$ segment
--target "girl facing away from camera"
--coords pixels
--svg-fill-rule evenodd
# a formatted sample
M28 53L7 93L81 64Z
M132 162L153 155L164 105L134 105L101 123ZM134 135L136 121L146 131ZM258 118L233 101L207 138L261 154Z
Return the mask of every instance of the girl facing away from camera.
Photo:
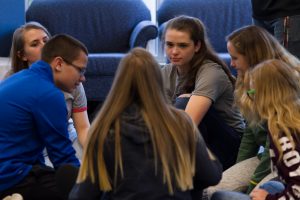
M51 36L47 29L44 26L37 22L29 22L16 29L13 35L12 45L10 54L11 62L11 69L6 73L5 78L7 78L15 73L25 69L29 68L31 64L41 59L41 55L42 49L45 44ZM69 138L73 142L73 146L76 151L76 155L79 160L81 160L82 154L82 147L84 146L87 135L88 130L90 125L87 113L87 102L84 89L81 82L72 93L63 92L65 97L68 114L68 118L69 122L68 126ZM45 154L46 165L52 165L49 160L47 154ZM66 59L65 62L69 62Z
M222 170L221 165L206 147L205 142L190 117L183 111L179 110L168 104L164 92L162 76L159 65L151 54L142 48L134 48L121 61L118 67L112 87L99 113L91 126L88 142L84 154L77 182L70 195L70 200L89 199L100 199L106 193L106 199L186 199L201 198L202 189L218 183Z
M170 62L162 68L162 71L165 88L169 103L174 105L179 108L184 109L197 125L208 146L220 160L225 170L235 163L237 154L245 124L241 115L236 107L234 107L234 98L233 94L234 90L235 78L231 75L230 71L224 62L220 59L212 48L207 38L204 24L197 18L186 16L180 16L170 20L165 27L162 39L166 54Z
M237 199L242 200L246 199L263 200L300 199L300 137L300 98L299 71L291 67L286 63L277 59L265 61L255 67L249 74L249 84L250 90L248 90L249 98L252 103L248 105L252 107L251 122L262 123L268 125L266 130L270 141L270 155L274 169L277 173L281 182L275 181L266 182L257 189L254 189L249 196L244 194L235 192L219 191L213 194L211 200L233 200Z

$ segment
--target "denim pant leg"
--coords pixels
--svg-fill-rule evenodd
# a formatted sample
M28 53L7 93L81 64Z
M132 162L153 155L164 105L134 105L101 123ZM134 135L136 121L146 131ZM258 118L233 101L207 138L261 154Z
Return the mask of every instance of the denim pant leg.
M252 199L247 195L242 193L230 191L218 191L212 194L211 200L248 200ZM263 189L267 191L268 193L273 194L274 194L282 192L285 188L285 187L281 182L275 181L268 181L268 182L260 186L260 189Z
M218 191L216 192L212 195L212 196L210 200L249 200L251 199L250 196L239 192L227 191Z
M300 15L297 15L293 16L289 16L288 33L288 42L286 46L285 46L290 53L294 55L300 59ZM264 28L277 38L280 43L283 44L284 38L284 18L280 18L276 19L267 21L253 19L253 23L256 25Z
M259 188L262 189L266 190L267 192L273 195L277 193L281 193L285 188L284 184L278 181L269 181L265 183L260 186Z
M199 128L208 146L215 154L223 165L223 170L227 169L236 163L236 160L241 140L242 133L239 133L225 123L225 121L221 118L216 110L212 106L206 114L200 123Z
M216 110L211 106L205 115L198 127L207 145L211 150L219 159L223 166L223 171L235 164L238 151L241 140L241 135L237 132L231 127L226 124L224 120L220 117ZM189 100L189 97L181 97L176 99L174 106L180 109L185 109L186 106Z
M174 105L176 108L180 109L185 110L187 104L190 98L191 97L177 97L175 102Z
M294 55L300 59L300 15L296 15L294 16L290 16L289 19L288 37L288 44L287 49ZM275 33L276 35L276 32Z

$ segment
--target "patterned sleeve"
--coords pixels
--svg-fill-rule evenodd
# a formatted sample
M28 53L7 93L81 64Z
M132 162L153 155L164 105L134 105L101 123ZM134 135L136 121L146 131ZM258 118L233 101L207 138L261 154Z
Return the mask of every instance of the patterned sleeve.
M291 200L300 199L300 154L299 156L300 148L296 142L295 149L292 148L292 143L288 137L284 136L279 139L279 143L283 151L283 155L279 162L276 161L279 159L279 154L275 147L275 145L271 143L271 138L270 141L270 155L274 164L276 164L276 169L278 170L278 174L280 178L283 182L286 188L280 193L273 195L269 194L266 198L266 200Z
M72 111L73 113L86 111L87 109L87 101L84 89L82 83L79 83L81 84L77 86L73 93L73 97L74 97L72 104Z

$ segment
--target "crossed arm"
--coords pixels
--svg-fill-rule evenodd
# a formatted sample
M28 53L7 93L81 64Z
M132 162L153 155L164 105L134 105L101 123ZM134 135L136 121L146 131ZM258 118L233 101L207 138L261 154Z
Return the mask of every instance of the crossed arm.
M198 96L187 94L191 97L190 98L185 109L186 113L192 118L195 124L200 124L200 123L207 112L212 104L212 100L207 97L203 96ZM189 97L185 94L183 95L179 96L181 97Z

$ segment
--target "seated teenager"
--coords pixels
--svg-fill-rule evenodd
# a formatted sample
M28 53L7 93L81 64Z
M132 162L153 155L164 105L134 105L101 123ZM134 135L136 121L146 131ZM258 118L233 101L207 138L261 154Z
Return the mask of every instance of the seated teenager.
M222 163L224 169L226 169L235 163L242 135L245 125L242 117L237 108L233 106L234 100L233 94L235 80L225 63L219 59L208 41L204 25L199 19L186 16L180 16L173 19L168 22L164 31L162 41L164 41L165 52L171 62L162 68L162 72L165 85L165 89L169 102L173 104L177 107L185 110L188 114L199 127L201 133L208 146L216 155Z
M260 188L255 189L248 195L236 192L224 191L219 191L214 193L211 200L233 200L237 199L242 200L280 200L285 199L287 200L300 199L300 171L300 143L299 145L300 131L299 125L300 119L300 87L299 82L300 72L299 68L295 68L280 60L275 59L265 61L258 65L250 72L249 79L249 83L251 94L249 97L252 102L252 116L251 121L268 124L267 133L270 140L270 155L274 169L278 174L280 182L276 181L265 182Z
M204 188L218 183L222 170L221 165L206 147L205 143L196 126L186 113L167 104L167 100L164 94L162 78L159 65L151 54L142 48L134 48L120 61L112 87L99 113L91 126L88 143L84 153L82 164L77 181L70 195L70 200L98 200L102 198L111 199L125 199L130 200L141 199L145 200L176 199L199 199Z
M37 22L29 22L16 29L13 36L11 52L11 69L7 72L5 76L6 78L13 74L25 69L29 68L30 65L35 62L41 58L41 52L43 47L50 37L50 34L46 28ZM88 129L90 125L89 120L87 114L87 102L84 89L81 83L70 93L63 91L67 107L68 113L68 127L69 137L73 144L73 148L75 149L77 158L80 160L82 156L82 147L84 146L87 135ZM45 154L45 158L47 165L53 166L50 161L46 151Z
M246 26L232 32L227 38L227 47L231 57L231 64L237 71L238 75L235 93L235 100L242 113L246 119L251 119L251 115L253 114L252 101L249 97L249 93L246 92L250 90L249 81L249 72L255 68L257 64L269 59L279 59L295 69L300 68L300 61L286 50L279 42L279 41L264 29L256 26ZM237 164L225 171L221 181L217 186L208 188L208 196L218 190L228 190L244 192L250 194L253 189L264 181L273 178L275 173L271 173L269 149L269 140L267 136L267 124L256 124L248 120L249 125L246 129L242 139L237 160ZM258 154L261 146L265 149Z
M80 164L76 156L70 140L67 128L67 112L63 94L61 90L68 92L72 92L81 82L85 80L84 73L86 69L88 52L85 46L77 40L67 35L57 35L48 41L43 48L42 53L41 60L32 64L30 68L18 72L1 82L0 87L0 105L1 109L0 124L0 199L7 195L15 193L19 193L26 199L34 200L37 199L66 199L67 195L61 193L57 184L55 176L56 170L60 171L61 168L68 164L78 168ZM47 148L50 159L55 169L43 165L43 148ZM66 181L72 184L76 177L76 170L73 170L74 173L60 173Z

